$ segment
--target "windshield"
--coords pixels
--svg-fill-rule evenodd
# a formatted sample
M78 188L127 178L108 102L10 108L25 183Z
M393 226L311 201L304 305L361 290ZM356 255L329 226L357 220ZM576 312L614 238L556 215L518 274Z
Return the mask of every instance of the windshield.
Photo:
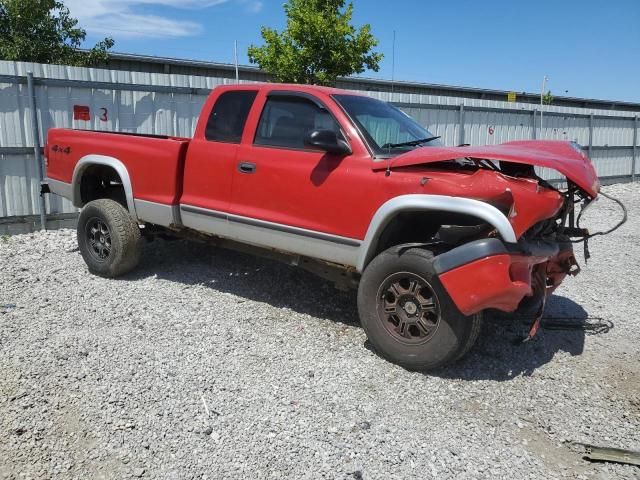
M399 109L388 103L364 96L339 94L332 96L345 111L360 130L376 156L386 157L400 154L422 146L441 146L442 144L436 137Z

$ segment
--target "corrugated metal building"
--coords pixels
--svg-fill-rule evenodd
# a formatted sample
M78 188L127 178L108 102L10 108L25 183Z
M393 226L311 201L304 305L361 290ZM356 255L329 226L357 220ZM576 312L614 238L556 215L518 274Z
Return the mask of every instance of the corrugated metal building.
M235 66L231 64L131 54L112 53L108 64L101 65L102 68L141 72L204 76L235 79ZM337 86L342 88L376 92L393 92L397 93L430 95L438 97L445 97L505 101L507 97L507 91L413 82L383 80L359 77L341 79ZM554 97L554 104L558 106L594 109L640 112L640 103L625 102L567 97ZM269 81L269 76L256 67L239 65L239 79L250 81ZM539 105L540 100L539 94L518 92L517 97L520 102Z
M188 136L192 135L202 105L210 89L221 84L235 83L235 67L230 65L115 54L106 69L62 66L0 61L0 233L33 228L40 210L38 165L34 157L30 99L26 73L33 72L35 104L42 146L48 128L60 127ZM640 172L635 162L640 104L567 98L554 99L554 105L544 107L544 126L540 128L539 96L520 94L516 103L507 102L507 92L446 86L352 78L341 80L339 86L365 92L369 95L395 103L444 140L446 144L493 144L510 140L534 138L575 140L587 148L601 177L612 179L630 178ZM69 202L53 195L46 197L46 211L54 223L64 220L76 211ZM239 67L241 82L266 81L269 77L255 68ZM73 105L88 106L91 112L89 121L73 119ZM554 173L543 172L548 177Z

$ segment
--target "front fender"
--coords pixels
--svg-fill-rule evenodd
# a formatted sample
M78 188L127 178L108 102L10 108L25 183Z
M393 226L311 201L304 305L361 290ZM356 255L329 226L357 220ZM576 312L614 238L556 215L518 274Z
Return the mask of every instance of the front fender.
M358 271L362 272L373 256L376 251L378 240L384 229L395 216L401 212L440 211L458 213L477 217L495 227L505 243L517 243L517 238L512 226L506 216L495 207L484 202L472 199L439 195L417 194L410 194L396 197L385 202L376 212L373 217L360 250L356 267Z

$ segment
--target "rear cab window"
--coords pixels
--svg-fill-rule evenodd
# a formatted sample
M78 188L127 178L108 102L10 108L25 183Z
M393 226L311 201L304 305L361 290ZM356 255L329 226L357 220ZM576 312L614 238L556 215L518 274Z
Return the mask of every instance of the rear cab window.
M235 90L222 93L218 98L214 106L208 119L205 131L205 138L210 141L230 143L240 143L249 112L257 95L257 90Z

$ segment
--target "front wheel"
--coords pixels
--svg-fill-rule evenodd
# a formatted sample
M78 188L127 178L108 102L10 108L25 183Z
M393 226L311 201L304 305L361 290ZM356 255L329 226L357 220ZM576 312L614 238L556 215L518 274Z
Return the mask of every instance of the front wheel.
M466 317L458 310L440 282L433 267L434 254L426 249L412 248L403 252L396 248L391 248L377 256L366 268L361 279L358 292L358 307L361 323L371 343L381 355L391 361L411 370L427 370L437 368L454 361L463 356L474 345L481 327L481 313Z
M80 214L77 227L77 236L79 248L83 258L90 272L97 275L110 278L119 276L133 269L139 262L142 246L140 230L137 224L122 205L111 199L100 199L89 202L83 209Z

